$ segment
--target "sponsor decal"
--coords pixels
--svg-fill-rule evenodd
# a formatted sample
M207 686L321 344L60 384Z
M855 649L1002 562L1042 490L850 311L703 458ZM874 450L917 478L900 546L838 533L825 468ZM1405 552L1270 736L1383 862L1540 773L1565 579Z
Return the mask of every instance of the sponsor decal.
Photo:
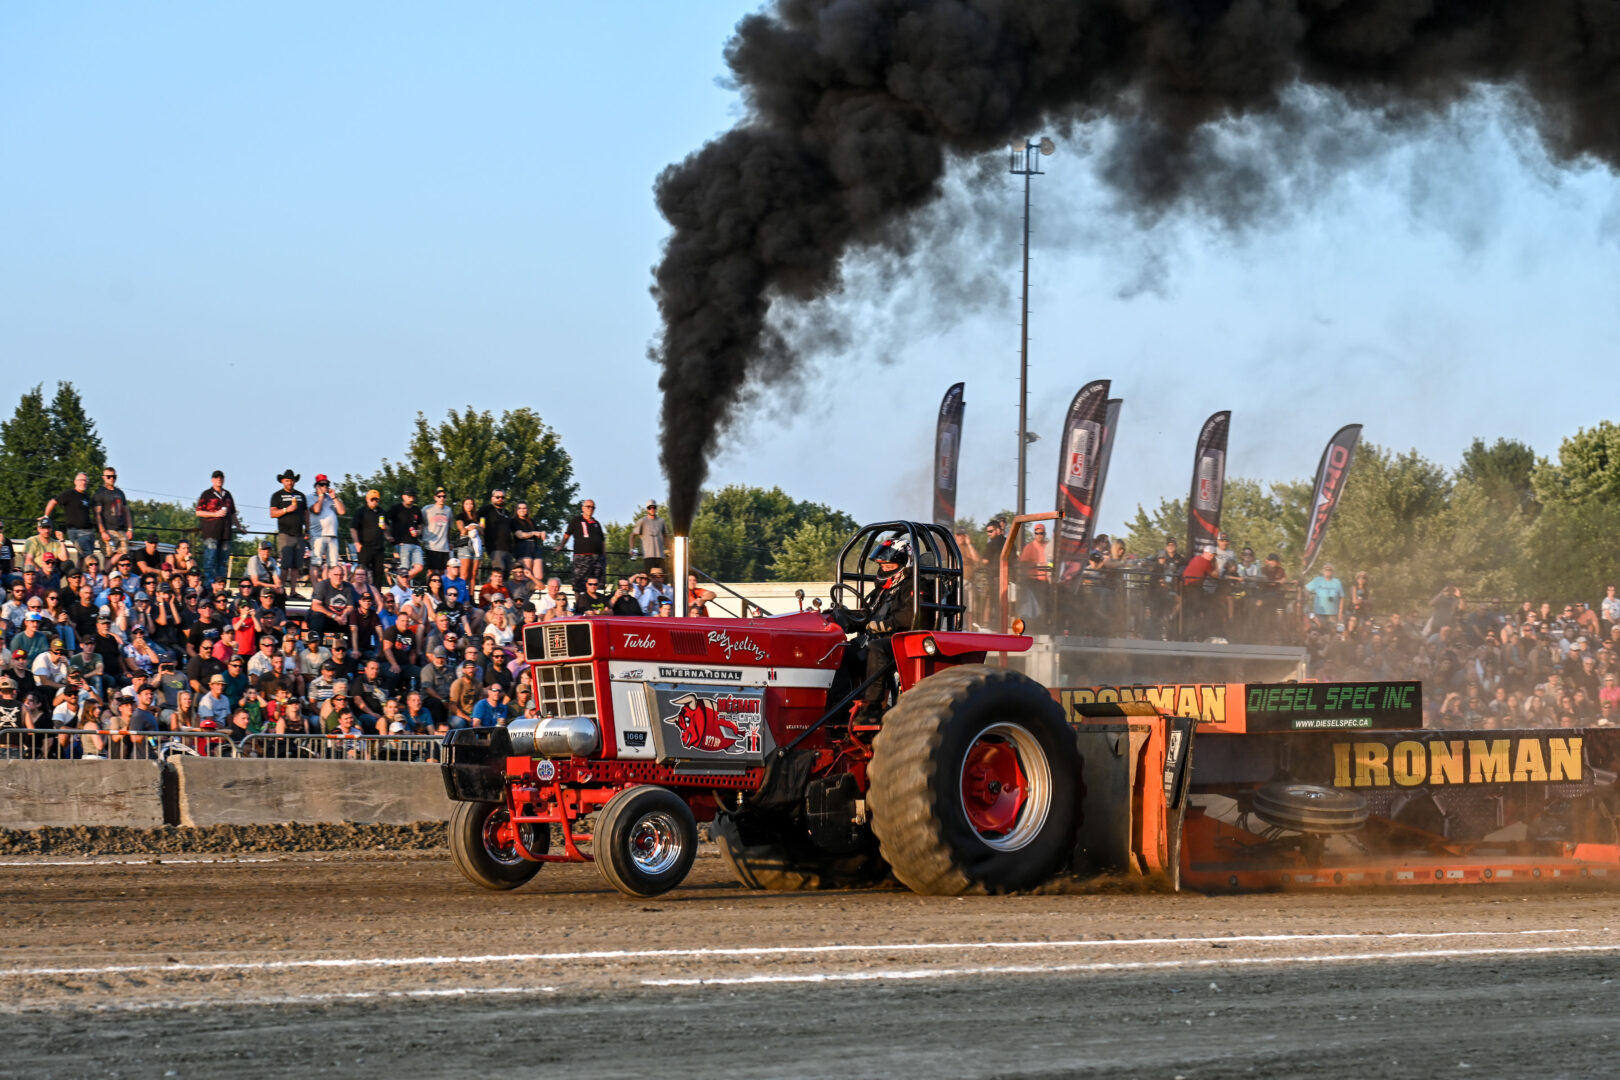
M627 649L648 650L655 648L656 644L655 640L651 635L630 633L623 633L623 640L622 647Z
M731 659L734 652L746 653L764 661L767 652L757 641L747 636L734 639L725 631L716 630L708 632L707 639L708 643L719 646L727 660Z
M1333 744L1334 787L1428 786L1505 783L1582 781L1584 737L1536 737L1483 739L1435 739L1388 742L1346 742Z
M762 753L762 698L758 695L719 694L711 697L687 692L669 701L678 711L663 718L663 722L678 729L681 748L704 753L744 754L757 755Z
M741 682L744 672L740 669L696 668L680 668L659 666L658 671L659 678L686 680L696 679Z
M556 774L556 768L554 763L548 759L541 759L536 766L536 774L538 779L543 782L548 782L554 779Z
M646 731L623 731L623 736L626 747L641 748L646 746L648 734Z
M624 680L632 680L644 678L644 669L631 669L629 670L615 674L613 678Z

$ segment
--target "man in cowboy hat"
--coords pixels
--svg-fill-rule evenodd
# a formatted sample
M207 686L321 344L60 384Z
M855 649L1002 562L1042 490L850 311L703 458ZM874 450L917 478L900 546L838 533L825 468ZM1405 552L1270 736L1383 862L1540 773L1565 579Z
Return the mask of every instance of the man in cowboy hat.
M281 487L269 498L270 515L277 523L280 565L284 585L290 595L295 588L305 564L303 553L303 540L308 518L308 499L295 486L300 477L289 468L277 477Z

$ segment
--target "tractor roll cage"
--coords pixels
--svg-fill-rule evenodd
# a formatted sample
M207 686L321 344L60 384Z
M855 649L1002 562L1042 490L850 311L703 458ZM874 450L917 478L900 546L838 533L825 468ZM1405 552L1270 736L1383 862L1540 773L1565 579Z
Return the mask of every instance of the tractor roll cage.
M905 571L911 578L913 602L913 627L949 631L961 630L965 606L962 600L962 564L960 551L951 530L939 524L908 521L891 521L865 525L845 544L838 558L837 581L850 587L863 601L880 575L864 570L870 563L871 552L883 538L905 536L910 552ZM926 613L933 617L927 622L921 617Z

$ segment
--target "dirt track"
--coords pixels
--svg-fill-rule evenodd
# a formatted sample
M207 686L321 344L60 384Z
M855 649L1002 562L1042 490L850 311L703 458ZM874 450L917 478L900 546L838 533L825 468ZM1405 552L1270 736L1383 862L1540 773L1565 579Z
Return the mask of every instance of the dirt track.
M899 892L757 895L733 886L715 857L701 858L688 886L654 902L634 902L609 891L590 867L552 867L521 891L490 895L461 882L442 855L291 856L263 861L68 864L10 859L0 866L1 1076L482 1076L517 1065L581 1075L976 1076L1099 1075L1140 1077L1610 1075L1620 1003L1620 895L1452 890L1400 894L1218 897L1107 894L937 900Z

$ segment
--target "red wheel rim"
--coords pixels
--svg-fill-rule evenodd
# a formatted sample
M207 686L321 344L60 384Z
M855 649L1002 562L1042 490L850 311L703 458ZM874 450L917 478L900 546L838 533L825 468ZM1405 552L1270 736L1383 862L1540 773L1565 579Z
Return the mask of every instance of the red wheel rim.
M962 801L968 821L981 837L992 838L1005 836L1017 825L1028 796L1029 784L1017 751L1013 745L998 736L990 735L979 738L969 749L962 772Z

